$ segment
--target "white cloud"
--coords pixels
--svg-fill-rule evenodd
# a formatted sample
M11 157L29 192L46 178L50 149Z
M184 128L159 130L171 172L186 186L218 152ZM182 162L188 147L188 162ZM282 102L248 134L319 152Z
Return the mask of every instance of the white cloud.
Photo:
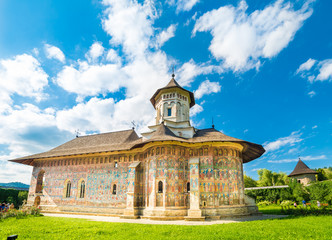
M315 129L319 126L315 125L311 128L314 129Z
M308 94L311 98L316 95L316 92L314 91L310 91Z
M301 157L301 160L305 161L322 160L326 159L326 155L321 155L317 156L307 156ZM289 159L275 160L268 160L269 163L282 163L297 162L298 160L298 158L293 158Z
M169 0L168 3L173 6L176 6L176 12L178 13L184 11L189 11L200 1L198 0Z
M317 61L310 58L305 63L301 64L299 68L297 69L296 74L300 74L301 77L308 80L311 83L318 81L332 81L332 59L328 59L320 61ZM310 93L308 94L312 97Z
M69 92L76 93L81 96L92 96L97 95L100 93L114 92L119 90L119 88L125 84L125 77L126 77L117 64L94 65L90 65L84 61L82 62L78 62L76 67L72 65L70 66L66 66L60 71L55 79L55 82L64 89Z
M201 105L195 104L190 110L190 116L192 117L203 111L203 107Z
M300 10L294 10L292 4L279 0L272 4L267 6L262 10L257 10L249 15L246 12L248 7L246 1L241 1L237 7L229 6L224 6L206 13L198 19L193 30L193 34L199 32L210 31L213 37L209 49L213 55L218 60L223 60L223 66L230 68L235 71L245 71L254 68L258 68L261 64L261 60L265 58L269 59L275 56L292 41L296 33L301 27L303 23L312 13L312 9L308 4L312 1L307 1Z
M100 42L96 42L91 45L89 50L87 54L86 53L86 58L90 61L92 62L96 60L101 56L102 56L104 52L104 48Z
M121 58L118 54L114 49L109 49L107 53L106 60L112 63L119 64L121 65Z
M178 71L179 79L179 84L183 86L190 86L196 76L209 74L215 72L219 73L219 74L223 72L223 70L221 67L217 66L202 64L199 65L195 63L193 59L189 59L191 60L187 62L182 65Z
M4 59L0 60L0 112L5 110L8 106L12 102L11 97L12 94L17 94L26 97L34 97L36 101L39 101L45 97L43 93L43 89L48 85L48 76L43 70L38 60L32 56L25 54L15 56L13 59Z
M328 60L321 61L319 64L319 73L317 77L316 76L316 80L323 81L327 80L332 81L332 59L326 59Z
M175 36L176 26L175 24L171 24L167 29L163 31L159 34L157 35L156 40L156 46L159 48L164 45L164 43L168 41L171 38Z
M54 110L50 109L41 110L34 105L25 103L20 106L9 107L6 112L0 114L0 145L2 145L0 159L0 182L17 181L21 181L29 184L31 173L31 167L24 166L19 164L11 163L6 160L8 160L48 150L68 139L68 136L66 132L59 131L56 127L54 112Z
M221 88L219 82L210 82L209 80L205 80L205 81L201 83L199 87L194 93L196 98L199 99L203 97L203 96L207 94L216 93L220 92Z
M281 148L282 147L289 145L289 146L293 146L297 143L301 142L303 139L299 138L301 137L301 135L297 130L296 132L292 132L290 136L280 138L275 141L271 142L267 142L263 144L264 148L265 148L266 152L269 152L277 150Z
M107 8L105 11L106 16L103 20L103 28L111 37L111 43L117 45L121 44L123 46L125 53L129 55L142 56L149 46L150 39L153 35L154 31L152 26L154 19L158 16L152 2L150 1L145 1L143 5L135 1L127 0L118 1L116 0L104 0L103 3Z
M65 56L63 52L57 47L47 44L45 44L44 47L45 53L47 58L50 59L55 59L63 63L65 62Z
M309 58L306 62L300 65L296 72L297 73L299 73L305 71L309 71L317 61L313 59Z

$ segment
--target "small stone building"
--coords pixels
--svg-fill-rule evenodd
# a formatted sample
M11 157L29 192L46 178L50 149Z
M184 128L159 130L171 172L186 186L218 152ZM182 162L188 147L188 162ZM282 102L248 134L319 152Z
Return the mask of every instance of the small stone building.
M78 137L49 151L16 159L10 161L33 166L33 170L28 199L28 205L38 205L44 211L92 213L96 214L100 213L129 218L170 219L192 219L219 218L224 216L247 215L257 212L257 207L244 196L243 164L251 161L261 156L266 150L260 145L228 136L213 128L203 129L196 129L190 125L189 109L196 104L193 93L181 87L175 80L174 76L166 87L157 90L150 100L156 111L156 120L155 125L149 127L150 131L143 133L140 138L133 129Z
M297 180L297 182L304 184L302 185L307 185L311 182L315 182L316 180L316 176L317 172L311 169L299 158L299 159L295 168L288 176L289 177L290 177Z

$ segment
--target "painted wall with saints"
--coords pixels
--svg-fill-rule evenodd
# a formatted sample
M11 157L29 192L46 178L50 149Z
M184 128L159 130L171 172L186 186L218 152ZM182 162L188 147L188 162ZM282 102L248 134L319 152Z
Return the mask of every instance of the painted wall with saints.
M43 187L44 198L42 204L71 205L77 205L99 207L125 208L128 189L135 188L134 207L189 207L189 195L187 185L190 181L189 164L188 160L192 157L199 157L199 191L201 207L214 207L243 203L243 183L241 153L234 148L226 147L217 148L208 146L193 148L184 147L176 145L162 145L149 148L142 153L115 155L97 157L73 158L57 160L51 160L36 162L34 167L29 195L29 203L31 204L35 196L38 175L41 171L45 171ZM137 160L141 162L135 173L134 186L129 186L129 179L134 176L129 175L129 165ZM79 198L78 183L83 178L86 184L85 198ZM71 181L71 192L70 197L66 198L64 192L66 179ZM163 185L162 193L158 191L158 184L160 180ZM116 195L112 192L114 184L116 185Z

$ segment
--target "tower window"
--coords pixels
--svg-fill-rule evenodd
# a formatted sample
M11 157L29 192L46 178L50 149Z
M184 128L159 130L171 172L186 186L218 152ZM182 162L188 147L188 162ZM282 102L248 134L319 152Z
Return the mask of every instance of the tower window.
M166 109L168 110L168 116L171 116L172 114L172 109L170 108Z
M114 183L113 188L112 194L115 195L116 195L116 183L115 185Z
M189 194L190 190L190 182L187 182L187 191Z

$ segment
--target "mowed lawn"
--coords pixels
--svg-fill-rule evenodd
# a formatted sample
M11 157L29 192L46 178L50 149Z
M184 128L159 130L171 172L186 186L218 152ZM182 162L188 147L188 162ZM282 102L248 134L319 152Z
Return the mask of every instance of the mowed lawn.
M7 235L18 234L18 239L69 239L67 240L76 239L82 240L87 239L151 239L155 240L162 239L293 239L332 239L332 216L310 216L308 217L303 217L280 219L236 223L212 225L200 226L167 225L150 225L122 223L97 222L81 219L76 219L56 217L31 217L24 219L11 218L0 222L0 239L6 239Z

